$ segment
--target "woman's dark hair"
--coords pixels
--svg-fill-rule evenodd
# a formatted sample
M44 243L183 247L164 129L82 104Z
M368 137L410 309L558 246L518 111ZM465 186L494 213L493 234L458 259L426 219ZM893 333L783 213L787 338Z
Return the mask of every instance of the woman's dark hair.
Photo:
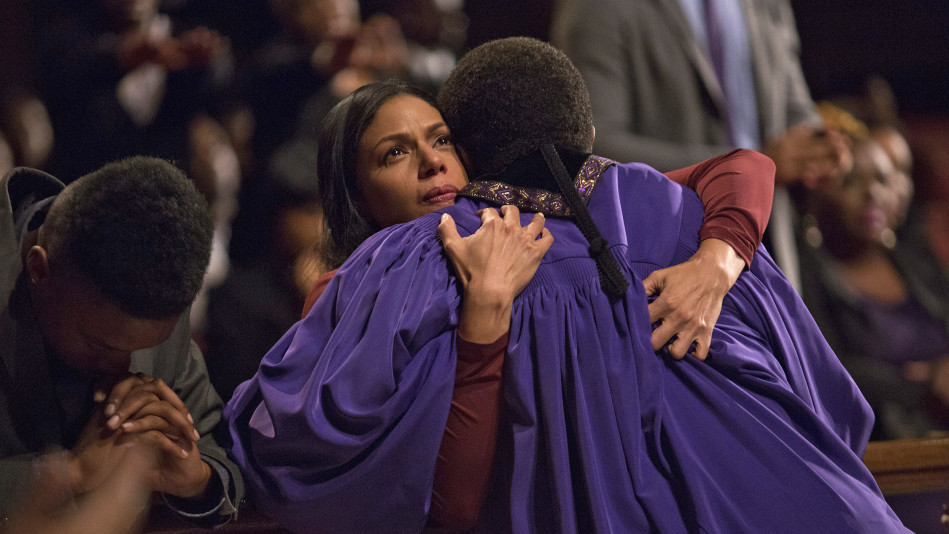
M549 143L587 153L592 149L592 109L588 92L582 76L565 54L548 43L527 37L513 37L487 42L475 48L462 57L439 91L438 107L451 131L455 145L463 149L472 163L474 176L498 172L515 160L532 152Z
M317 171L322 205L329 232L329 237L325 247L326 259L331 266L338 267L365 239L380 229L363 211L362 199L356 181L356 160L360 139L372 123L379 108L389 100L397 96L406 95L417 97L436 107L433 98L422 90L404 82L390 80L370 84L357 89L334 106L324 118L318 142L317 159Z

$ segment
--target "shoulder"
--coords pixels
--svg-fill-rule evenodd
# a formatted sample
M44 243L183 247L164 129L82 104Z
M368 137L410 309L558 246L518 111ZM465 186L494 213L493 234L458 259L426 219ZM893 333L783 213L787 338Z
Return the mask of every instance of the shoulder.
M153 347L132 352L130 372L141 372L153 377L160 378L170 385L174 385L178 377L188 365L188 360L196 356L192 351L192 344L189 320L190 308L183 313L168 339ZM200 356L200 351L195 347L194 351Z
M628 258L632 261L648 263L666 267L683 253L694 249L697 244L698 232L704 213L702 205L694 192L674 182L648 165L640 163L616 164L603 173L590 199L589 208L600 230L611 244L625 244L628 248Z
M377 232L364 241L350 256L339 269L338 276L350 271L355 265L379 263L389 263L394 264L421 259L427 259L436 254L440 254L441 250L437 235L437 227L440 220L440 214L432 213L406 223L398 224L383 229Z
M652 167L644 163L634 162L622 164L617 163L603 173L597 187L615 188L623 196L623 200L638 206L651 209L681 209L683 203L697 202L697 198L693 191L675 182Z
M361 244L340 267L327 286L325 293L334 295L337 300L347 301L358 294L364 297L381 292L385 286L399 285L401 290L411 287L442 294L453 284L437 231L441 213L435 212L409 222L388 227L374 234Z

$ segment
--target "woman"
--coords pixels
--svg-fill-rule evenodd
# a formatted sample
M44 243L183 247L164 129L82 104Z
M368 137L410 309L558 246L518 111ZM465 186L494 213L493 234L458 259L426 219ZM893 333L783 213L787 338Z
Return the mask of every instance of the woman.
M323 202L331 237L329 257L337 265L374 232L389 225L405 222L453 204L456 194L467 184L467 177L440 115L427 96L404 84L390 82L370 85L354 92L333 109L324 122L318 153L318 168ZM502 218L489 209L482 213L483 228L468 238L460 239L450 218L444 218L438 229L463 287L463 306L458 328L458 359L452 406L436 470L431 515L436 524L462 527L476 520L493 459L500 402L500 373L509 325L511 301L529 280L550 242L549 232L541 231L544 219L536 215L527 227L521 228L516 207L502 207ZM679 266L654 273L644 282L662 295L650 307L650 319L660 322L655 349L665 346L672 335L679 334L669 351L681 358L695 339L700 339L695 355L704 359L709 336L725 293L753 254L767 220L772 183L755 175L763 162L741 151L671 174L676 179L700 191L708 209L703 237L723 237L737 249L718 255L707 252ZM334 275L329 272L312 292L307 305L312 306ZM495 252L498 243L528 256L525 262L511 254ZM466 321L489 326L466 327ZM675 310L664 311L676 302ZM700 310L692 315L683 310Z
M937 431L949 431L949 284L929 251L897 238L910 198L909 179L880 141L884 135L893 136L895 131L871 131L851 117L849 135L853 143L854 169L839 181L807 193L802 244L803 297L827 339L874 409L876 420L871 439L921 438Z

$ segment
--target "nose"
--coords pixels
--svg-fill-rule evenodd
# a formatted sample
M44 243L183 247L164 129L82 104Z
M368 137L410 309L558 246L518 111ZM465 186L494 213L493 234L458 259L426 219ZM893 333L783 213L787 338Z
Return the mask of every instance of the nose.
M447 167L440 153L434 147L427 147L420 150L421 157L419 173L419 179L422 180L447 172Z
M889 177L882 173L879 173L870 180L864 183L866 198L875 202L879 202L890 194L891 190L888 184Z

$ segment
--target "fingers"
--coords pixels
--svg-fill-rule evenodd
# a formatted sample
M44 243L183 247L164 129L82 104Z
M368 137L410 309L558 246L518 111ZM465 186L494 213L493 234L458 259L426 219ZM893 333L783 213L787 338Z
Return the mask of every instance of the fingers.
M438 228L438 233L444 245L447 245L460 239L461 238L457 230L457 228L453 218L448 213L443 213Z
M503 205L500 209L504 222L510 225L516 224L520 227L520 211L516 206L512 205Z
M188 413L187 407L164 381L140 373L122 381L113 388L108 397L104 412L108 416L119 415L119 422L124 421L129 412L137 411L139 407L131 407L125 406L130 393L137 388L154 393L161 400L170 404L176 409L184 414Z
M187 446L187 442L200 440L200 435L190 422L179 412L170 407L167 403L159 402L152 402L147 404L140 410L134 414L134 419L122 423L120 427L124 433L138 433L156 430L178 436L183 440L182 444Z
M676 334L675 330L669 322L661 322L654 326L651 338L652 349L657 352L670 343Z
M662 323L658 327L653 330L651 341L654 350L658 351L664 348L674 359L679 360L690 354L700 360L704 361L707 357L710 340L710 336L697 336L690 334L674 332L674 327L668 326L664 327Z
M108 418L114 415L116 408L121 404L132 389L137 386L153 379L143 374L136 374L127 377L117 383L104 382L97 385L94 395L94 401L99 402L107 401L103 411Z
M647 296L651 297L659 295L665 285L666 280L662 269L653 272L643 280L644 289ZM651 322L655 322L659 318L653 315L654 303L650 303L650 318Z
M554 242L554 237L548 229L544 228L543 227L540 238L535 241L535 245L537 246L537 250L540 252L541 258L548 251Z
M110 394L104 411L107 417L106 426L113 430L121 428L124 432L139 432L155 429L175 433L188 440L196 441L199 436L193 425L193 420L184 404L164 381L142 375L127 378L115 386ZM142 420L137 420L147 416L154 416L161 419L163 423L156 423L154 417Z
M155 430L151 430L143 433L139 433L123 436L119 443L124 445L135 444L146 444L162 454L166 454L178 458L185 459L189 457L194 444L183 445L174 440L165 433Z
M542 234L545 229L546 231L545 225L546 221L545 216L539 212L535 213L531 221L525 228L531 236L537 236Z
M671 298L660 293L658 297L647 305L650 316L650 321L654 326L651 339L653 349L658 351L665 347L674 359L680 359L690 353L702 361L706 358L711 338L713 322L709 325L709 318L706 314L695 313L694 305L690 306L682 303L675 304Z

